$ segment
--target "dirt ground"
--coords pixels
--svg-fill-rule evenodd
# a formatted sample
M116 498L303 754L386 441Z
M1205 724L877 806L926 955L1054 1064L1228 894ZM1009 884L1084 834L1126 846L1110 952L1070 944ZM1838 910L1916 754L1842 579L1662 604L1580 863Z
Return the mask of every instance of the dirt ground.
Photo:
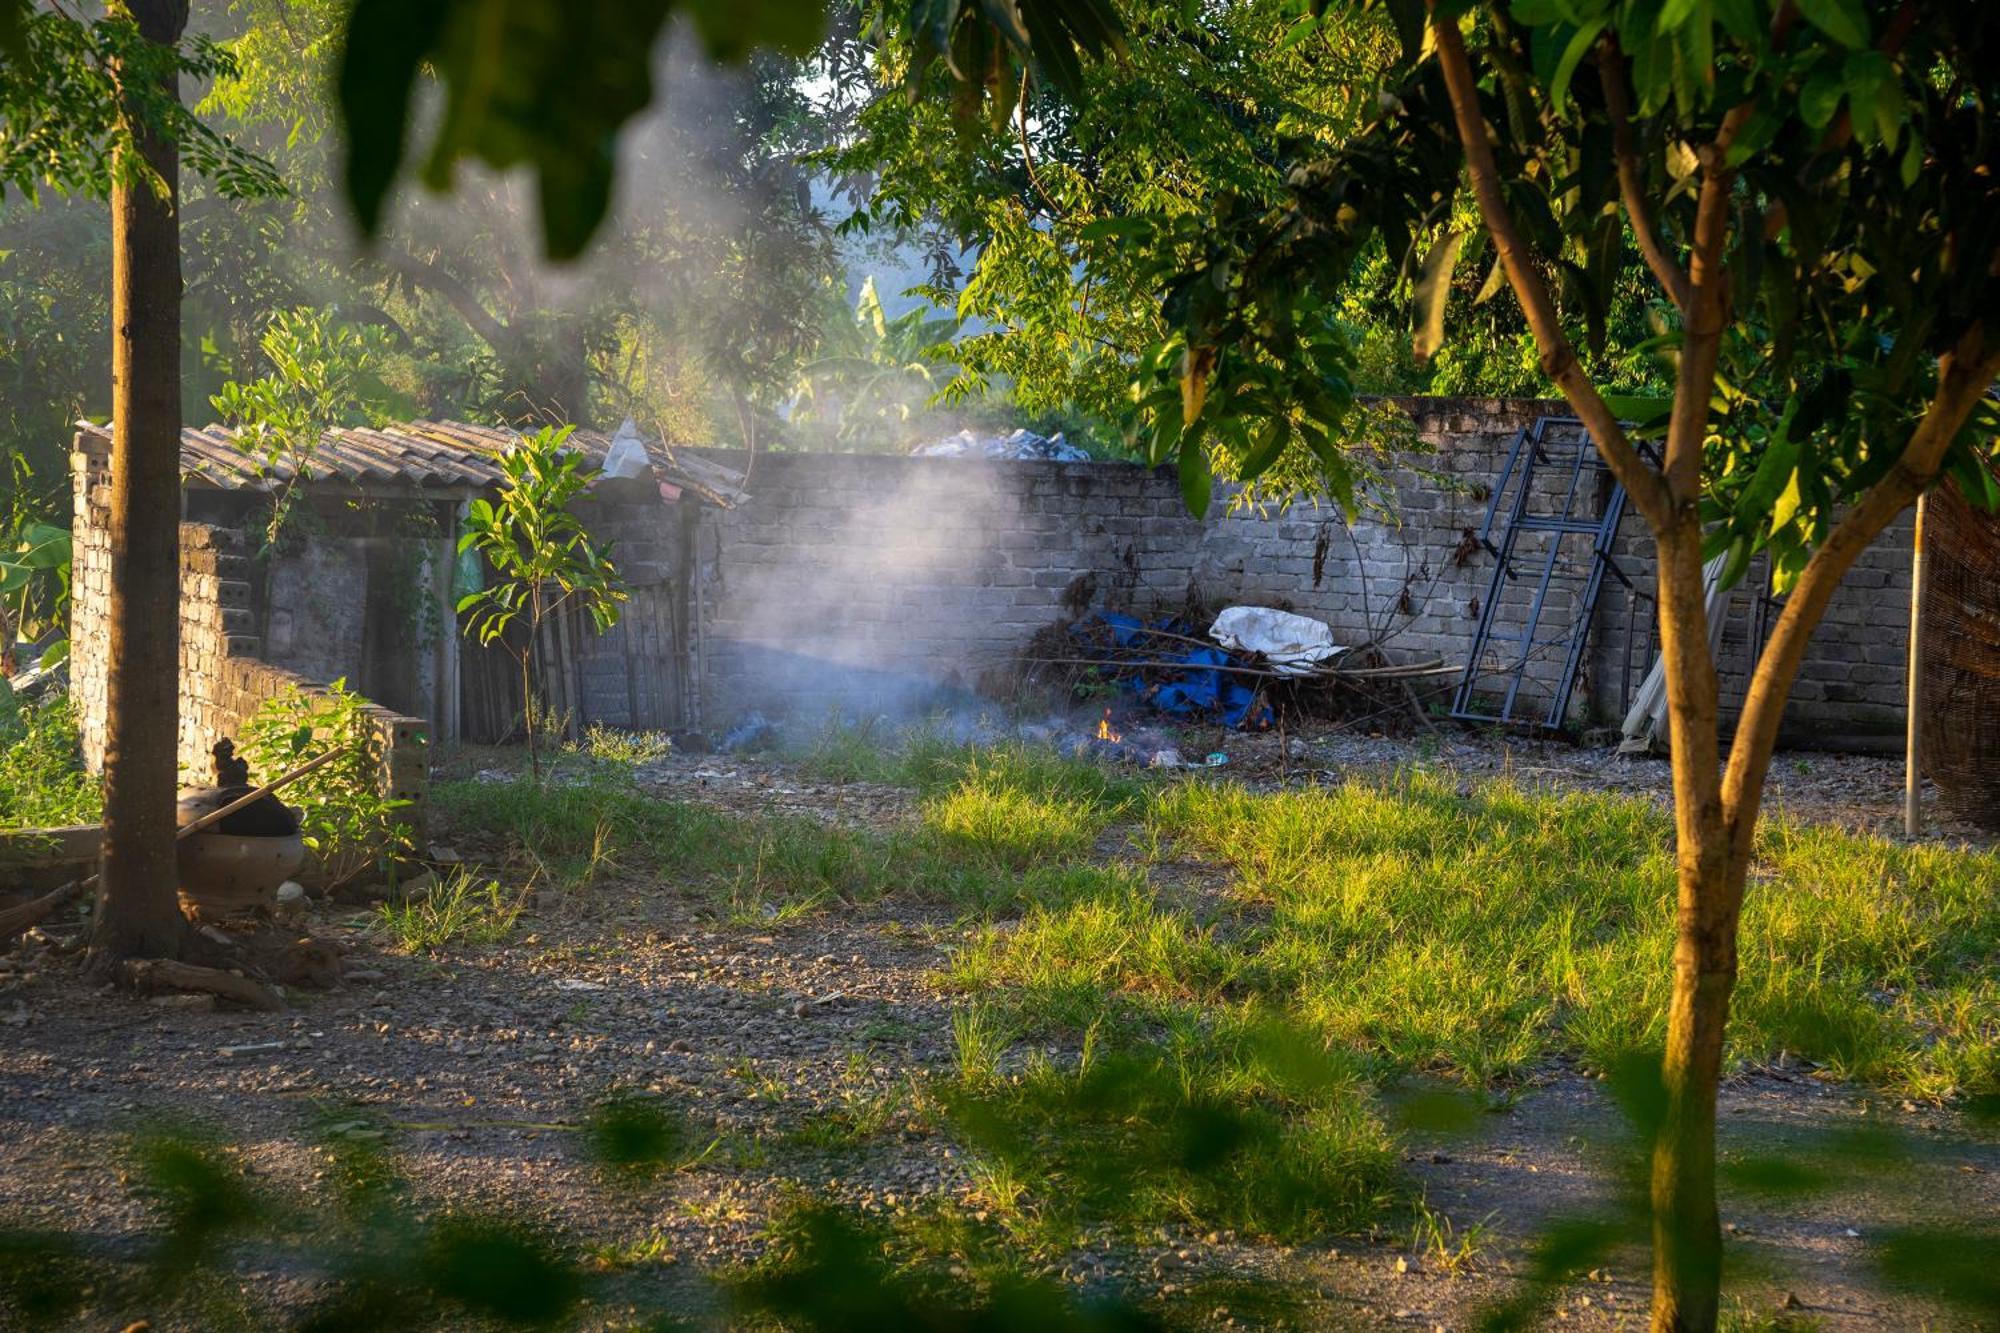
M346 980L329 993L297 992L285 1013L220 1012L93 988L80 979L65 922L0 958L0 1223L78 1229L113 1250L133 1245L147 1214L126 1188L121 1146L130 1130L164 1120L213 1126L259 1180L307 1188L328 1169L315 1135L352 1132L387 1146L426 1203L509 1208L615 1259L586 1327L626 1328L639 1305L700 1314L716 1300L704 1274L757 1256L771 1211L803 1188L888 1216L939 1195L969 1197L974 1183L950 1136L900 1109L860 1146L822 1152L803 1142L765 1153L718 1152L645 1186L611 1186L587 1160L576 1133L588 1108L621 1089L668 1093L721 1142L772 1141L840 1106L889 1103L952 1060L951 1001L936 977L968 927L939 907L890 898L769 928L724 925L709 898L614 875L563 911L533 915L510 944L432 959L391 953L356 909L318 905L307 928L343 949ZM1464 1329L1510 1289L1545 1224L1613 1204L1617 1177L1587 1146L1614 1138L1619 1119L1599 1083L1552 1066L1456 1139L1410 1140L1408 1163L1434 1212L1475 1243L1460 1263L1390 1231L1298 1247L1258 1245L1227 1234L1162 1231L1150 1245L1081 1248L1059 1266L1071 1283L1142 1292L1189 1327ZM1896 1223L1953 1224L2000 1217L2000 1142L1950 1110L1917 1106L1780 1068L1734 1077L1723 1102L1724 1155L1771 1153L1838 1125L1885 1125L1921 1144L1914 1168L1888 1184L1786 1202L1726 1196L1738 1326L1889 1330L2000 1327L1922 1304L1873 1275L1869 1237ZM1664 795L1667 768L1558 747L1453 739L1218 737L1234 775L1260 785L1371 769L1419 757L1480 773ZM815 785L783 762L749 757L677 756L641 769L641 780L667 798L878 824L908 817L911 795L884 787ZM1900 819L1900 768L1892 760L1814 755L1781 759L1772 798L1793 816L1884 832ZM1647 1292L1644 1255L1629 1251L1558 1296L1544 1320L1564 1328L1643 1328ZM315 1278L243 1255L237 1274L256 1305L279 1309L307 1299ZM117 1329L137 1311L91 1310L79 1326Z

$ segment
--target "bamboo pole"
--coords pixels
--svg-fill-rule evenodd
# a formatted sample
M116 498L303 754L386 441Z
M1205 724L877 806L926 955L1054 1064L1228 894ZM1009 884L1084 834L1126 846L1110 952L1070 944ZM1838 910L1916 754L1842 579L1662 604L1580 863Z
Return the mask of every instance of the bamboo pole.
M261 787L252 790L223 806L181 826L175 834L178 841L211 826L231 814L266 796L270 795L317 770L348 751L350 747L340 747L323 754L302 766Z
M1922 832L1920 755L1922 724L1921 696L1923 667L1922 632L1925 613L1927 571L1924 555L1924 540L1927 497L1919 495L1915 504L1911 577L1910 620L1906 690L1906 732L1904 818L1906 835L1914 838Z

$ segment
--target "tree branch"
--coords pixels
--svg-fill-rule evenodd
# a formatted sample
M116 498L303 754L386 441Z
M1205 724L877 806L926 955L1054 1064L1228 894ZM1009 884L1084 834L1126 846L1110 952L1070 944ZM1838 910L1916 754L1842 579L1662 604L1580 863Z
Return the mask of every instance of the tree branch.
M1645 262L1676 307L1686 313L1690 297L1689 279L1662 245L1645 191L1638 146L1631 124L1631 105L1626 85L1626 63L1614 37L1607 35L1600 45L1599 70L1613 132L1614 153L1621 197Z
M1437 17L1431 0L1436 49L1481 215L1541 354L1541 367L1585 424L1610 467L1656 531L1670 521L1670 498L1663 479L1633 448L1616 417L1595 388L1565 334L1547 288L1506 205L1478 97L1477 85L1457 22Z
M1702 452L1722 339L1731 315L1730 279L1723 261L1729 233L1729 211L1734 174L1725 164L1729 147L1752 112L1750 102L1734 107L1724 118L1714 141L1701 150L1703 181L1697 203L1689 270L1689 298L1684 310L1682 341L1664 462L1667 489L1673 505L1690 507L1700 501Z
M379 256L380 262L411 281L441 296L460 316L477 335L497 352L506 352L513 344L510 330L486 309L466 284L434 263L426 263L406 254L390 252Z
M1751 680L1731 750L1722 793L1735 856L1748 859L1769 762L1791 686L1808 643L1833 594L1858 556L1936 477L1949 446L2000 371L2000 346L1987 347L1982 324L1975 323L1940 360L1941 375L1937 390L1896 464L1860 498L1812 555L1779 616Z

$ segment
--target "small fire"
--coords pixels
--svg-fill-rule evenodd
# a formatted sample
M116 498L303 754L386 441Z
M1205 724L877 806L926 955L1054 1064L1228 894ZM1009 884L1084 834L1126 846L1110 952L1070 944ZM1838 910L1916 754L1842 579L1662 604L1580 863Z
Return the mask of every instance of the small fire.
M1117 742L1121 740L1121 735L1112 727L1110 710L1107 708L1103 717L1099 722L1096 733L1097 739L1108 742Z

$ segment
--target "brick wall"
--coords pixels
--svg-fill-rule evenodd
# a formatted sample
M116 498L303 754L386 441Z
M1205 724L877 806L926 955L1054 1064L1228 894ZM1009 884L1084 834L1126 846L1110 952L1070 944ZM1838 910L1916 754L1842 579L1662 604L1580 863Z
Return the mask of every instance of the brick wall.
M179 664L180 668L178 757L184 780L200 786L211 780L210 748L219 736L234 736L265 701L295 686L310 697L325 683L263 660L254 630L252 568L244 533L232 528L202 523L180 524ZM72 458L74 490L71 677L84 757L94 771L104 756L110 560L108 460L98 437L80 436ZM407 821L420 827L428 775L428 723L370 705L383 755L383 790L412 802Z
M1185 513L1172 472L1125 464L1071 464L775 453L757 457L745 506L708 517L699 546L704 640L701 694L712 727L752 709L809 714L922 707L942 683L969 686L1010 666L1030 636L1062 615L1065 590L1080 578L1095 582L1097 603L1173 608L1187 601L1279 605L1326 620L1342 642L1383 641L1394 659L1464 662L1493 574L1493 557L1465 540L1480 525L1515 431L1561 405L1521 400L1410 400L1405 406L1433 452L1394 478L1392 515L1345 524L1336 511L1299 505L1287 513L1217 504L1205 523ZM1787 722L1793 742L1847 744L1900 731L1907 623L1908 524L1905 519L1863 557L1813 641ZM1654 653L1651 543L1638 514L1629 512L1614 553L1640 597L1608 577L1590 631L1572 721L1616 723ZM1728 698L1740 695L1752 609L1747 580L1734 594L1721 655ZM1572 593L1556 588L1545 625L1565 620ZM1510 600L1530 595L1518 581L1504 586ZM742 468L743 455L716 451L716 459ZM1546 680L1559 665L1551 659L1531 673Z

